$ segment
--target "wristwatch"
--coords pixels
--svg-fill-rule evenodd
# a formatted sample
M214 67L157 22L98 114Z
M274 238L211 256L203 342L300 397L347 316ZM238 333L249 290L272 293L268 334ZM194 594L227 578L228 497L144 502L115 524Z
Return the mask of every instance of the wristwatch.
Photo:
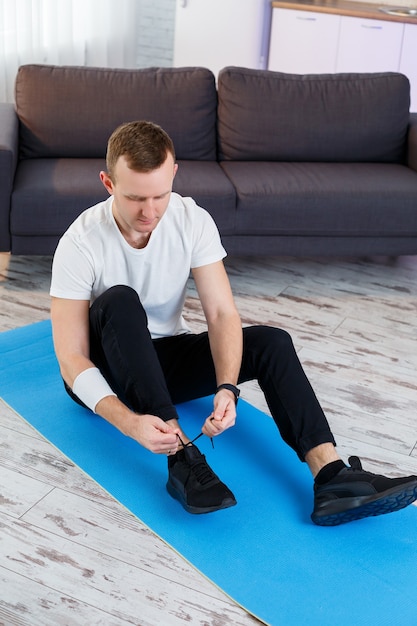
M235 398L235 404L237 405L238 400L240 395L240 391L239 388L232 384L226 383L219 385L216 390L216 393L222 389L226 389L230 391L234 394Z

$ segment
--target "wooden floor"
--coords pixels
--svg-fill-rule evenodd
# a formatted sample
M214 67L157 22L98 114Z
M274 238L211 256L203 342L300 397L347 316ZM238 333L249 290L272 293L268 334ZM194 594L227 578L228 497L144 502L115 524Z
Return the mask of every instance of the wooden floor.
M17 626L170 625L239 626L259 623L202 576L24 422L17 414L0 400L0 624ZM358 453L367 469L392 475L417 473L417 256L397 259L340 260L328 259L227 259L227 265L244 324L263 323L284 327L291 333L302 362L331 423L342 457ZM29 258L0 255L0 332L49 317L50 258ZM202 327L202 317L192 287L187 304L188 317L196 330ZM243 397L267 412L263 398L255 382L244 385Z

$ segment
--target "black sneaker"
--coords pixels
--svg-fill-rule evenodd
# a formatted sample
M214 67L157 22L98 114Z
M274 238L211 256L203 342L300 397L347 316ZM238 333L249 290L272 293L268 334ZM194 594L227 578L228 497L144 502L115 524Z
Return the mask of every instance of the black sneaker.
M196 514L207 513L230 507L236 504L236 500L232 492L219 479L206 462L205 457L194 444L188 444L174 455L168 457L168 481L166 486L169 493L172 497L180 501L187 512Z
M315 524L325 526L333 526L371 516L375 516L396 511L406 507L417 499L417 476L411 476L400 478L389 478L364 471L358 457L353 456L349 458L350 467L346 467L327 483L314 486L314 510L310 518Z

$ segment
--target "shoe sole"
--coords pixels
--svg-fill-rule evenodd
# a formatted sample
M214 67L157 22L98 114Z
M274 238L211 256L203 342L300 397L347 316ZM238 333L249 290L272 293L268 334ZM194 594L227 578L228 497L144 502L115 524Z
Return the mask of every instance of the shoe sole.
M228 498L224 499L220 505L213 506L209 507L197 507L189 505L186 501L184 495L180 492L168 481L166 485L167 490L170 495L175 499L179 501L183 507L188 513L195 514L203 514L213 512L224 509L229 508L237 504L237 501L233 498Z
M334 526L369 517L382 515L400 510L408 506L417 500L417 481L406 487L396 487L388 491L382 496L376 494L373 496L358 497L350 499L353 507L346 509L349 504L349 499L343 499L333 502L323 510L323 513L313 512L311 516L312 521L317 525L326 526Z

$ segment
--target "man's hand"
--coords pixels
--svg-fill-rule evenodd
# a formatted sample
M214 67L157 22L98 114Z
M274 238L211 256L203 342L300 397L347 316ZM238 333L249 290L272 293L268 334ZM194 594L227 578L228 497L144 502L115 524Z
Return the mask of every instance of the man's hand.
M181 430L172 426L158 417L153 415L147 414L141 415L133 414L130 421L129 430L126 434L134 439L144 447L154 453L159 454L174 454L178 448L179 440L178 435L181 435Z
M235 425L236 419L236 408L235 399L233 393L227 390L221 390L214 396L214 408L213 412L206 420L202 429L202 432L209 437L213 437L219 435L227 429Z

